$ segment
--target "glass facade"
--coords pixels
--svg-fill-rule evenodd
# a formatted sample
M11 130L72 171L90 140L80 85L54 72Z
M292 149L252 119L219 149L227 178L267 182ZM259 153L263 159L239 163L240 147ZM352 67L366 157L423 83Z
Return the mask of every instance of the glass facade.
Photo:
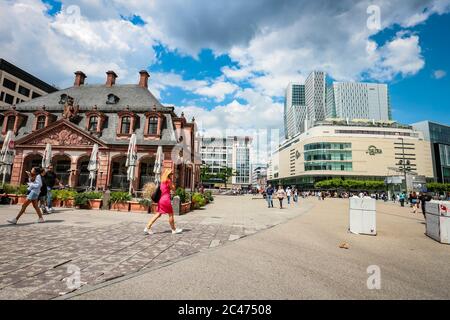
M313 143L304 146L305 167L305 171L352 171L353 168L352 163L352 158L351 143Z

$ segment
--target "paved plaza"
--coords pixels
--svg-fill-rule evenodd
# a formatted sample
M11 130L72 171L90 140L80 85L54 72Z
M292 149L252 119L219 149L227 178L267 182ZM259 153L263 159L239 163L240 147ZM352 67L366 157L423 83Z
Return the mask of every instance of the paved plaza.
M286 221L301 213L301 210L266 210L264 200L247 197L220 196L203 210L197 210L186 215L176 218L177 226L185 229L182 235L171 235L167 219L164 215L154 226L155 235L147 236L143 235L143 229L150 216L146 214L60 209L57 213L46 216L47 224L35 224L37 217L31 207L17 226L6 225L3 221L14 216L19 211L19 206L4 206L0 208L0 299L53 299L75 290L70 286L74 268L79 268L81 288L89 287L141 271L150 270L205 250L223 245ZM271 215L276 212L276 216Z
M257 299L450 299L450 246L438 243L424 235L425 228L422 214L411 214L411 209L389 203L377 202L377 237L348 234L348 201L337 199L319 201L315 198L301 200L300 206L291 206L287 209L267 209L265 201L247 196L218 196L213 204L176 219L178 226L186 230L182 235L170 234L166 216L156 223L154 236L143 236L143 228L150 215L142 214L62 209L56 214L47 216L48 224L35 224L36 217L31 208L19 226L0 225L0 299ZM369 290L367 286L367 268L376 265L381 271L381 290ZM73 276L69 271L79 267L81 287L77 290L67 286ZM0 208L0 220L4 221L16 213L18 206ZM338 248L342 242L348 243L349 249Z

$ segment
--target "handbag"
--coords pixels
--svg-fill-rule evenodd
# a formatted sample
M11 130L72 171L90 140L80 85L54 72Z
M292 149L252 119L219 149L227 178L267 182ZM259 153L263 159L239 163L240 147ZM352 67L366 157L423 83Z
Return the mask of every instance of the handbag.
M154 203L158 203L161 197L161 192L160 185L159 183L156 189L151 196L151 198Z

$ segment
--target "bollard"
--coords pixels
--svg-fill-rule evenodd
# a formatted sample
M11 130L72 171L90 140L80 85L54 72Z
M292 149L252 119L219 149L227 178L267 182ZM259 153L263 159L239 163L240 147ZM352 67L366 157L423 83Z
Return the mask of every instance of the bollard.
M111 194L109 193L111 193L109 189L105 191L103 197L103 201L102 210L109 210L109 203Z
M174 215L178 215L177 216L181 215L181 203L180 198L179 196L175 196L173 199L173 207Z

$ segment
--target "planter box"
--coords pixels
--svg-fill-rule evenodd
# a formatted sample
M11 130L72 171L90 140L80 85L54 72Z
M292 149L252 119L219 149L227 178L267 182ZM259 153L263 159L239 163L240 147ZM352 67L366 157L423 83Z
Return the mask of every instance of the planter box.
M149 213L149 211L150 207L147 207L142 205L138 202L131 201L127 203L131 204L130 205L130 211L133 212L145 213Z
M60 200L54 199L56 200L52 200L52 206L55 207L62 207L63 205L62 201Z
M64 207L69 208L73 208L74 206L74 199L70 199L63 201L64 203Z
M128 212L129 210L129 204L128 202L122 203L124 202L119 202L117 203L112 203L111 206L111 210L117 211Z
M96 210L100 210L102 205L102 199L91 199L90 201L89 199L89 204L91 208L92 209Z
M11 200L11 204L17 204L18 202L18 196L15 194L7 194L7 195Z
M179 213L184 214L185 214L191 211L191 204L192 206L191 202L186 202L188 203L182 203L181 206L180 210L181 212Z
M24 195L18 195L17 198L17 204L21 205L25 203L26 201L26 197L28 196Z

